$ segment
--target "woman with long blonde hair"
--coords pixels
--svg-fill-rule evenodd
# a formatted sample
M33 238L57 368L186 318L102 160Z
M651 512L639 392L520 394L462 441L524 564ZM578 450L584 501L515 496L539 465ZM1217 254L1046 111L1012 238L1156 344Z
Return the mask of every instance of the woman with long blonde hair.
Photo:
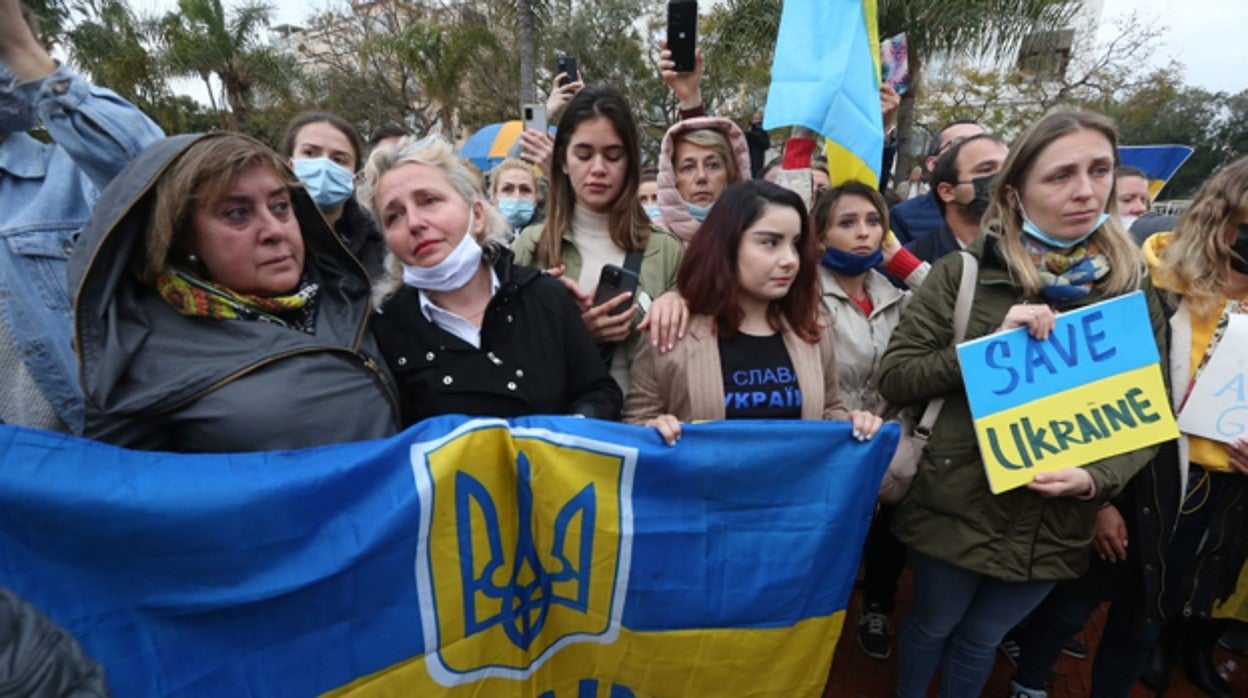
M932 675L941 668L941 697L978 695L991 671L997 646L1006 632L1038 605L1058 580L1078 578L1086 569L1098 502L1116 494L1157 449L1146 448L1099 460L1083 467L1036 474L1029 485L995 495L990 492L954 347L952 321L962 267L958 254L939 259L895 329L881 365L880 393L893 404L918 405L939 397L946 399L908 494L895 513L894 532L910 549L910 564L914 573L915 603L899 635L899 697L925 696ZM1013 144L992 191L982 234L965 251L977 259L979 268L966 335L967 340L1020 327L1042 342L1053 329L1057 314L1140 289L1146 290L1157 345L1164 348L1164 317L1139 255L1114 216L1114 169L1117 164L1116 135L1111 121L1101 115L1059 110L1040 119Z

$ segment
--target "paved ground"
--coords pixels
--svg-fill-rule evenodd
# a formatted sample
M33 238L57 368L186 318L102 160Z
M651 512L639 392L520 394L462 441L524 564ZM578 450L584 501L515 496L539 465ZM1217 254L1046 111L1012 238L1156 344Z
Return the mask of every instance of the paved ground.
M836 652L824 698L887 698L893 694L896 669L896 654L884 661L868 658L856 643L856 630L861 607L861 596L855 591L851 598L843 635ZM1055 677L1049 689L1051 698L1085 698L1089 695L1091 655L1100 636L1105 616L1103 607L1093 618L1083 633L1090 648L1089 659L1079 660L1063 655L1055 668ZM1236 698L1248 698L1248 657L1232 654L1219 647L1215 650L1214 659L1219 671L1231 684ZM994 672L982 696L986 698L1006 698L1011 665L999 655ZM1175 670L1166 698L1198 698L1204 695L1190 684L1179 670ZM908 572L904 577L898 593L898 607L892 618L895 627L899 627L912 597ZM1138 683L1130 698L1152 698L1153 693Z

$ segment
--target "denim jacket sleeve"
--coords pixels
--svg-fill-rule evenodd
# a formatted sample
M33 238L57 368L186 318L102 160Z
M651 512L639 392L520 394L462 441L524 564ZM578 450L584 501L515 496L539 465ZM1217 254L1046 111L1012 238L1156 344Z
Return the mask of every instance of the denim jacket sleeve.
M0 315L27 372L69 430L81 433L83 408L72 341L71 306L65 268L79 230L89 217L98 193L148 144L162 137L161 129L140 111L109 90L94 87L62 65L54 74L42 79L14 85L0 85L32 101L55 143L45 145L25 133L12 133L0 143ZM52 429L54 425L31 425Z
M146 146L164 135L159 126L140 110L110 90L94 86L62 64L53 74L41 79L15 85L12 89L34 104L42 121L53 141L69 155L74 162L88 177L97 189L101 190Z

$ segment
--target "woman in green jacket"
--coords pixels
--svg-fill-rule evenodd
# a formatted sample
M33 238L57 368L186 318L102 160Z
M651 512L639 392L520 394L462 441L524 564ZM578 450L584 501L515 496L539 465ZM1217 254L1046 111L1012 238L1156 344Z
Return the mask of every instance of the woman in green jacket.
M1057 580L1077 578L1087 569L1097 503L1114 495L1151 457L1155 448L1140 449L1075 468L1036 474L1029 485L995 495L990 493L952 339L952 318L963 264L956 254L939 261L904 314L881 364L880 393L891 403L917 405L942 396L946 399L909 492L895 515L894 532L911 549L909 561L914 574L915 602L899 637L899 697L927 696L927 685L938 666L943 674L939 696L978 696L991 671L996 648L1004 634L1042 600ZM993 188L983 234L966 251L978 258L979 273L966 334L967 340L1023 326L1041 342L1053 331L1056 314L1144 288L1158 347L1164 346L1164 317L1138 252L1115 218L1114 169L1118 159L1113 123L1100 115L1062 110L1043 117L1016 141Z
M555 270L582 304L582 318L608 359L612 375L627 394L629 368L640 334L636 328L652 300L673 288L684 248L672 234L653 227L636 196L641 176L638 130L628 103L618 91L604 86L589 86L578 91L565 110L556 132L546 222L524 230L512 245L517 264ZM631 297L618 296L591 307L601 271L606 264L629 267L630 253L640 253L638 291ZM633 306L631 313L616 310Z

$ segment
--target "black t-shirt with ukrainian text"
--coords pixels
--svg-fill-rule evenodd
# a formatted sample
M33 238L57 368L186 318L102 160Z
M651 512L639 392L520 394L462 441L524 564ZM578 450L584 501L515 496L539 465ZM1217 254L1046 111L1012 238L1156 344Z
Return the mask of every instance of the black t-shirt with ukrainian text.
M726 419L781 419L801 417L802 396L787 349L780 334L757 336L738 333L731 337L718 340L724 386Z

